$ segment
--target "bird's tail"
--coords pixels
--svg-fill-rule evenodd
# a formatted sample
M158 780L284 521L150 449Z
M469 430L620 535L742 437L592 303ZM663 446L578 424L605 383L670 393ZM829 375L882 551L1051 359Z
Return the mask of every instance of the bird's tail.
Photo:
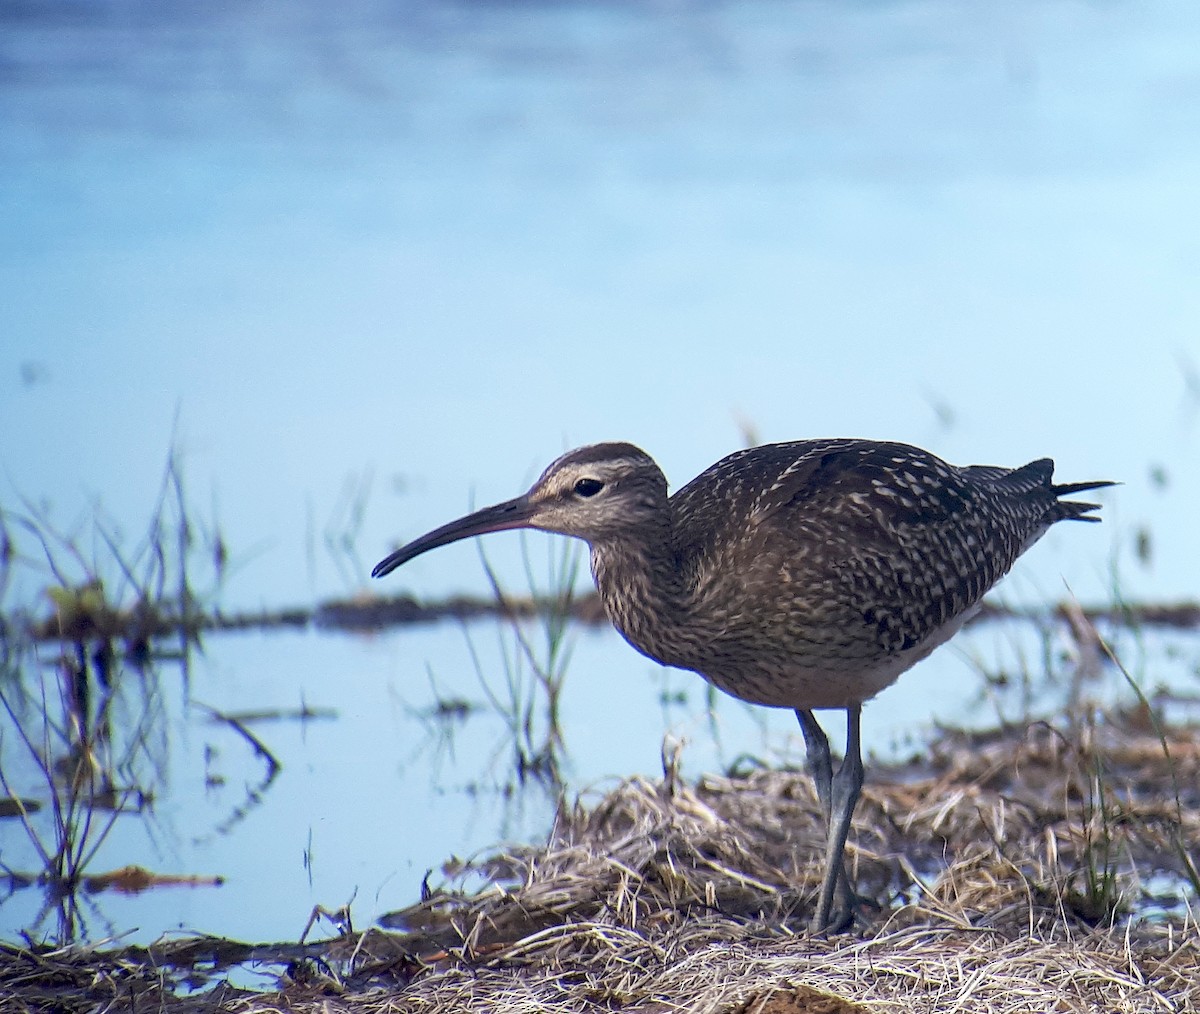
M1100 522L1100 517L1091 516L1090 512L1100 509L1101 504L1075 501L1058 501L1051 510L1052 521L1067 520L1077 520L1091 522ZM1050 490L1057 497L1117 485L1116 482L1106 480L1063 484L1052 484Z

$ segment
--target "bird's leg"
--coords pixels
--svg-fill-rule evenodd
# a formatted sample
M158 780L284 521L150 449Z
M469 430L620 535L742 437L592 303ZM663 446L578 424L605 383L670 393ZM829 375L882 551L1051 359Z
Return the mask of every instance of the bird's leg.
M832 832L832 764L828 738L810 710L797 709L796 713L806 744L806 767L813 780L826 823L827 843ZM837 865L838 875L836 890L838 901L839 922L844 922L853 908L854 898L841 856L839 856ZM828 922L827 911L822 921Z
M817 794L828 828L831 815L831 797L832 769L828 738L810 710L796 709L796 714L800 724L806 745L806 767L814 782Z
M860 737L861 704L847 707L847 739L845 756L837 772L831 779L831 808L823 884L811 925L813 932L842 929L853 917L852 894L844 867L844 850L852 818L863 783ZM838 913L831 918L835 891L839 897Z

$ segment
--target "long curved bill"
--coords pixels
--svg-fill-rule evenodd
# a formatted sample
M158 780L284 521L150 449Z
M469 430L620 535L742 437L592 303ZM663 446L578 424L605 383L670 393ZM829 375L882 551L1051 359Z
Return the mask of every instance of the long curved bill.
M420 537L390 554L373 568L372 577L382 577L417 556L435 548L467 538L493 532L528 527L535 510L526 494L513 499L478 511L444 525Z

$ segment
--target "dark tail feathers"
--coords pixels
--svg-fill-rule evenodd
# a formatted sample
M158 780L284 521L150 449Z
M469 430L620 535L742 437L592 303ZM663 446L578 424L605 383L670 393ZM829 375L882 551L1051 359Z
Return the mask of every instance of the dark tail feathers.
M1052 521L1067 520L1077 520L1091 522L1100 522L1100 517L1090 516L1090 512L1101 508L1099 504L1074 501L1060 501L1052 507L1050 513ZM1050 485L1051 492L1057 497L1117 485L1118 483L1111 481L1092 481L1086 482Z
M1048 506L1045 518L1049 524L1062 520L1076 520L1096 522L1101 518L1088 516L1090 512L1100 509L1100 504L1071 501L1058 501L1057 498L1075 493L1117 485L1111 481L1097 481L1063 484L1052 484L1054 461L1049 458L1041 458L1014 469L992 466L968 466L965 470L972 478L988 482L998 490L1011 494L1032 495L1039 498L1047 491L1057 499Z

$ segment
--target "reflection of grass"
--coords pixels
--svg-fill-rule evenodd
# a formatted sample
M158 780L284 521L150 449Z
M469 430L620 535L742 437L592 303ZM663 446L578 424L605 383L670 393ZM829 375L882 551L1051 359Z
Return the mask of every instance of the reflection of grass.
M223 542L217 533L203 533L189 513L178 457L170 455L149 526L141 540L128 550L113 528L98 516L83 531L61 532L44 511L26 505L23 513L0 509L0 563L0 701L6 721L0 728L0 786L12 797L17 771L31 765L50 812L49 827L18 804L24 831L42 867L37 879L47 887L47 902L37 925L56 910L59 938L72 940L82 929L78 892L86 871L122 813L142 810L161 778L167 750L167 727L154 664L165 657L181 664L186 677L188 653L197 642L194 619L201 611L198 572L213 591L219 586L226 562ZM174 630L179 645L164 654L156 637L165 629ZM36 601L50 604L50 616L37 617ZM47 641L56 643L54 659L45 658ZM21 603L5 602L21 594Z
M90 679L87 671L70 670L65 655L53 676L41 679L36 709L15 707L7 691L0 691L0 701L17 739L40 775L50 805L52 824L48 835L21 805L21 824L43 867L39 879L47 888L47 900L38 924L53 910L58 913L58 938L74 939L81 922L77 895L84 873L113 828L117 816L131 806L139 810L147 797L134 787L119 787L115 780L116 767L111 717L113 694L106 691L90 716L85 719L75 688ZM8 752L0 756L0 786L11 796L15 796L5 768L14 758ZM47 690L48 681L57 685L58 694ZM80 661L85 667L88 659L81 652ZM8 744L0 739L0 749Z

